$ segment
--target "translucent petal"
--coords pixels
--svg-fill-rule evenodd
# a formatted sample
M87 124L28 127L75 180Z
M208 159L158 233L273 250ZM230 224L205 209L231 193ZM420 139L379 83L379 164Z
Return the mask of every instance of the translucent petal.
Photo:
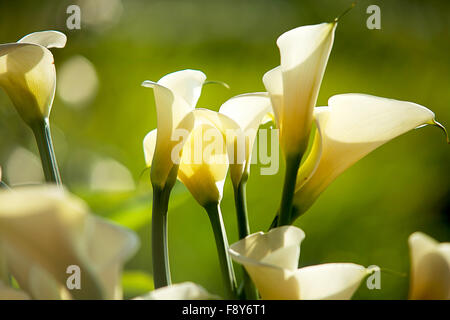
M421 125L434 123L434 113L424 107L414 103L360 94L342 94L329 98L329 108L318 108L315 116L321 140L316 138L315 144L321 144L321 153L311 153L305 163L306 167L301 167L299 174L302 178L297 180L296 192L294 198L294 204L297 210L297 216L306 211L322 192L332 181L353 164L378 147L396 137ZM313 150L318 150L320 146L313 146ZM316 167L312 164L317 161Z
M57 31L52 30L48 31L35 32L30 34L28 34L16 42L20 43L28 43L40 45L47 48L63 48L67 42L67 38L64 33Z
M18 112L26 123L31 124L37 120L41 120L49 116L54 96L56 83L56 74L53 56L49 50L39 45L20 43L13 43L0 45L0 85L6 92L12 101Z
M420 232L415 232L409 238L409 243L411 258L411 263L410 286L409 298L414 300L419 299L446 300L450 299L450 243L440 243L428 236Z
M278 37L277 44L280 49L283 96L282 103L282 110L280 114L281 128L281 146L286 155L296 155L305 152L313 119L313 109L316 104L319 90L333 43L336 23L324 23L316 25L304 26L289 31ZM278 91L279 85L275 85Z

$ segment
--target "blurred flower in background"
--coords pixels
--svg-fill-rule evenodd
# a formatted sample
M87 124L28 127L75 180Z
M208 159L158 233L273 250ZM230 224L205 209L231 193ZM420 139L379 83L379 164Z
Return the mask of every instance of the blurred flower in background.
M76 55L63 62L58 73L58 81L57 92L60 98L69 106L75 108L82 108L86 106L94 99L98 89L98 77L94 65L89 60L82 56Z

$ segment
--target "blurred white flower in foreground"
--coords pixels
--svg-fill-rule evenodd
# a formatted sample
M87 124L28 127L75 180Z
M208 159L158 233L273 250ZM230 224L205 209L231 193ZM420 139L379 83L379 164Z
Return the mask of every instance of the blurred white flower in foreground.
M133 300L217 300L221 298L206 291L203 287L192 282L184 282L182 283L176 284L154 290L145 295L136 298Z
M5 168L5 176L8 181L8 185L15 186L23 184L33 184L40 183L44 181L44 177L39 158L38 156L26 149L22 147L16 147L11 153L6 163Z
M415 232L409 236L409 243L411 259L410 290L409 295L409 299L418 300L450 300L450 243L440 243L428 236L420 232Z
M0 192L0 248L8 271L17 281L21 289L35 299L118 299L122 298L121 281L121 270L124 263L137 249L138 239L132 232L89 213L88 208L82 200L55 186L24 187ZM81 271L81 289L68 290L66 286L68 277L67 268L72 265L78 266Z
M272 300L293 300L300 299L305 300L328 299L350 299L359 286L362 280L374 270L352 263L331 263L305 267L298 269L298 262L300 254L300 244L306 235L302 230L293 226L284 226L273 229L265 234L261 232L250 235L230 246L229 252L234 260L244 266L260 293L263 299Z

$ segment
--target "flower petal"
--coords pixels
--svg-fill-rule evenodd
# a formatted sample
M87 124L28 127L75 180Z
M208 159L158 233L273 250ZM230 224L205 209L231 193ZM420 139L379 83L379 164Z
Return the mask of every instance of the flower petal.
M124 263L134 255L139 245L139 241L136 235L130 232L126 229L118 225L113 224L97 217L93 217L93 228L87 238L87 245L89 249L89 261L93 266L95 272L99 278L105 291L105 295L106 299L122 299L121 277L122 267Z
M136 298L133 300L217 300L221 298L212 294L207 291L201 286L192 282L184 282L182 283L176 284L169 286L160 288L150 292L147 294Z
M47 48L63 48L67 42L67 38L65 34L58 31L50 30L48 31L35 32L27 35L16 42L21 43L28 43L40 45Z
M182 154L178 172L178 178L189 190L194 197L201 205L205 205L209 203L219 203L222 197L224 183L227 173L229 164L226 143L222 132L208 120L196 113L194 126L182 149Z
M56 83L56 74L53 56L49 50L44 47L34 44L14 43L0 45L0 85L6 92L12 101L18 112L25 122L30 125L37 120L41 120L49 116L54 96Z
M171 90L175 95L179 96L184 99L189 106L194 107L197 103L200 96L203 85L206 79L206 75L202 72L197 70L186 69L168 74L159 80L158 84L167 88Z
M243 132L246 146L244 151L245 153L245 165L244 169L249 175L251 157L254 143L259 126L270 119L267 115L271 112L271 102L267 93L249 93L236 96L228 100L220 107L219 112L229 117L235 121ZM236 169L231 166L230 169L230 174L234 185L238 185L241 179L242 175L240 168ZM236 150L235 154L242 151ZM237 162L232 161L233 164Z
M229 250L230 254L234 260L244 265L264 266L282 268L292 270L297 269L300 252L300 245L305 236L304 232L299 228L292 226L283 226L271 230L267 233L260 232L250 235L243 239L231 245Z
M281 113L281 146L285 154L291 154L295 155L303 153L306 149L313 118L313 109L316 103L320 86L334 39L334 34L337 23L332 23L324 23L316 25L304 26L291 30L283 34L278 38L277 43L280 50L281 60L280 68L281 67L283 86L283 109Z
M158 133L156 141L155 154L152 166L152 183L163 187L174 164L171 157L173 148L178 142L173 140L173 134L176 129L183 129L188 131L192 130L193 120L189 121L189 113L194 109L201 92L202 86L206 77L201 71L191 70L182 70L167 75L160 79L157 83L150 81L145 81L141 84L145 87L150 87L154 89L155 102L157 111L157 123Z
M270 70L264 74L263 78L263 82L266 89L269 93L271 100L275 121L277 128L281 129L281 118L283 110L283 80L282 75L281 66L279 66Z
M415 300L419 299L446 300L450 299L450 243L439 243L430 237L420 232L415 232L409 238L409 242L411 258L411 264L410 287L409 298Z
M298 269L295 275L299 283L300 289L300 295L302 300L322 300L326 299L341 300L346 300L350 299L359 286L361 282L371 271L362 266L350 263L330 263L328 264L324 264L306 267Z
M294 219L307 210L327 186L338 176L353 164L378 147L390 140L421 125L434 123L434 113L424 107L414 103L360 94L342 94L329 98L329 108L317 108L316 120L321 139L316 139L315 144L321 144L322 151L319 158L317 153L311 153L311 159L307 159L308 168L300 168L299 174L302 178L297 180L296 192L294 198L294 205L297 211L292 218ZM317 168L311 164L318 161Z
M144 156L147 167L151 166L155 150L156 145L157 133L157 129L153 129L155 130L150 131L145 137L143 141Z
M76 265L81 269L81 289L69 291L74 298L90 299L97 298L117 298L117 283L120 282L117 276L124 261L135 249L137 243L135 235L89 214L86 205L81 200L54 186L42 186L37 187L20 188L9 192L0 192L0 240L3 246L9 270L23 289L30 293L36 298L40 297L38 288L42 288L43 282L35 282L33 275L37 272L47 278L52 278L61 287L65 286L68 275L66 271L69 266ZM53 295L50 287L46 298ZM54 288L59 289L56 284Z

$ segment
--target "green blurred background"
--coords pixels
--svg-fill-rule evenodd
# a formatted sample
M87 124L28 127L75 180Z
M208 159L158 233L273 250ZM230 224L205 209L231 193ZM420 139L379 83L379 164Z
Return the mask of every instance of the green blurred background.
M53 29L66 33L69 39L65 48L53 50L58 76L58 86L51 117L55 147L63 180L69 189L86 200L94 212L136 230L141 238L141 246L135 257L128 262L124 276L125 297L131 297L152 289L150 239L151 207L151 188L143 157L142 141L146 133L157 126L152 90L139 86L144 79L155 80L168 73L185 68L201 69L212 80L224 81L230 85L231 90L215 85L205 86L198 106L217 109L226 99L240 93L264 90L261 78L266 71L279 64L279 55L275 42L280 34L297 26L330 21L349 7L352 1L236 1L200 1L73 0L69 1L0 1L0 43L14 42L30 32ZM339 177L297 223L308 235L302 245L301 266L330 262L353 262L367 266L374 264L406 275L381 274L381 290L368 290L363 283L355 299L406 299L408 288L409 258L407 238L413 231L423 231L441 241L450 241L449 163L450 153L443 134L437 128L425 127L398 138L372 153ZM317 104L325 106L329 97L337 93L358 92L416 102L433 110L444 125L450 126L450 1L361 1L342 20L337 29L335 41ZM179 182L174 190L170 205L169 228L170 260L174 282L195 281L217 295L223 291L214 241L207 216ZM3 90L0 94L0 161L5 181L13 186L41 182L42 178L36 147L30 130L24 125ZM275 176L261 176L254 167L248 185L248 204L252 232L266 230L278 207L284 168ZM230 242L237 240L232 187L227 180L222 207ZM381 7L381 30L366 29L367 8L372 3ZM81 30L68 30L66 7L77 3L81 9Z

